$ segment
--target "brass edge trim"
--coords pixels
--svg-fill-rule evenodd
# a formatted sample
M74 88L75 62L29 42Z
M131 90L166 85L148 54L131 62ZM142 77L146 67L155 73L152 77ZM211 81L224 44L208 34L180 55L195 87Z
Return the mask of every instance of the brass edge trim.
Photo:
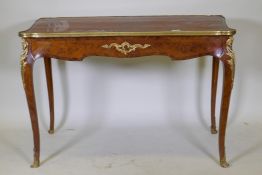
M28 52L28 45L27 41L23 38L22 39L22 43L21 41L22 47L22 53L20 57L20 59L21 73L23 85L25 85L24 78L24 68L26 63L26 59Z
M227 162L225 158L224 158L220 160L220 163L221 167L226 168L228 168L230 166L228 162Z
M38 160L34 160L33 165L32 163L31 168L38 168L40 165L40 161Z
M43 33L45 32L35 33L19 32L19 36L25 38L43 38L62 37L88 37L107 36L216 36L225 35L227 36L236 34L236 30L226 31L181 31L177 30L175 31L166 31L146 32L80 32L60 33Z
M232 81L234 80L234 76L235 62L235 54L232 48L234 39L231 35L226 42L226 55L227 55L231 58L227 60L227 62L230 66L230 68L233 73L232 77Z
M211 127L210 130L211 130L211 134L217 134L217 130L216 127Z
M226 42L226 54L232 58L236 57L235 56L234 52L232 48L233 43L234 39L233 37L229 37L227 41Z
M125 41L124 42L120 44L114 43L108 44L110 45L106 44L101 46L103 48L109 49L114 47L116 50L126 55L131 52L135 51L138 48L144 49L151 46L150 44L143 44L145 45L137 44L130 44L129 42Z

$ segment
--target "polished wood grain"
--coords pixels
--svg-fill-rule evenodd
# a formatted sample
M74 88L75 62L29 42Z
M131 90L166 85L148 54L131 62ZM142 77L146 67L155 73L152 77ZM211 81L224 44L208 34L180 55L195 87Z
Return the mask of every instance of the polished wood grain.
M51 134L55 133L54 132L54 102L53 87L52 70L51 58L44 58L45 69L46 75L47 84L48 94L49 101L50 117L50 127L48 132Z
M215 115L216 107L216 102L217 86L218 77L219 65L219 59L217 57L213 57L212 75L211 92L211 132L212 134L216 134L217 133L216 124L216 119Z
M235 33L235 30L228 27L223 16L215 15L206 16L204 15L193 15L189 16L185 15L175 16L169 15L171 16L132 16L126 17L121 16L115 17L70 17L48 18L42 18L36 21L32 27L28 30L20 32L20 36L25 37L59 37L82 36L108 36L112 35L116 36L123 35L127 36L140 35L144 36L147 35L183 35L194 35L199 34L203 35L212 34L210 35L217 34L226 33L230 35Z
M34 60L33 58L29 53L23 62L23 68L22 66L23 72L22 70L23 83L26 96L29 110L31 122L33 132L34 148L34 161L31 167L34 168L38 167L40 164L40 141L39 128L37 112L35 97L34 89L33 76L33 70Z
M102 56L124 58L129 58L134 57L154 55L165 55L170 57L173 59L183 60L184 59L191 59L197 57L208 55L213 55L217 54L217 48L225 47L226 40L228 39L228 36L200 36L196 37L176 36L177 37L169 36L149 36L145 37L141 36L131 37L111 37L98 37L54 38L28 38L27 40L29 44L31 49L31 53L35 59L45 57L58 58L58 59L78 61L90 56L98 55ZM132 52L127 55L123 54L115 49L106 49L101 46L112 43L116 43L120 44L126 41L132 44L145 44L150 43L151 46L145 49L138 49Z
M232 89L233 85L234 77L234 73L235 69L234 64L235 59L227 55L224 55L220 58L223 62L223 70L224 68L223 77L223 86L222 95L221 106L220 115L219 134L219 149L220 159L220 163L222 167L228 167L229 165L226 160L225 149L225 137L226 129L228 114L229 107L231 94ZM233 64L229 64L228 60L231 60L229 61Z
M109 17L75 18L55 18L41 19L36 22L31 29L27 30L27 34L41 32L47 32L55 35L54 28L56 21L66 20L69 24L68 28L61 31L67 34L74 31L86 32L99 31L111 31L120 32L119 36L103 36L106 34L101 32L101 36L84 36L72 37L72 35L60 37L28 37L29 35L23 37L23 53L21 56L21 69L25 92L27 99L33 131L34 145L34 160L33 167L38 167L40 164L40 140L37 113L33 83L33 66L35 61L42 58L44 59L45 65L50 111L50 133L54 133L54 100L51 58L63 60L80 61L89 56L95 56L116 57L116 59L130 58L154 55L162 55L170 57L173 60L185 60L195 58L202 56L210 56L213 60L213 67L211 89L211 133L216 133L215 111L218 73L219 67L219 62L221 62L223 69L223 90L221 102L219 129L219 145L220 165L223 167L228 167L225 152L225 138L227 121L232 87L234 78L235 62L234 53L232 49L233 35L236 31L227 27L224 18L220 16L164 16L159 17ZM186 36L176 35L162 35L163 33L158 36L151 35L149 31L160 30L169 30L175 26L179 26L180 29L187 30L210 30L219 31L223 30L234 31L231 35L220 35L207 33L207 35L191 35ZM139 35L127 36L121 34L122 31L142 31L150 35L140 36ZM136 20L138 28L132 27ZM20 36L26 33L20 32ZM210 25L215 22L218 24Z

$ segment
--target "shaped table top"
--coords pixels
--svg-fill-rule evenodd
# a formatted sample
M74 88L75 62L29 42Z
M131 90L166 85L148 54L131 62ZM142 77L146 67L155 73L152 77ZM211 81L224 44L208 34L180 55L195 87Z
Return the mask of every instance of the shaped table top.
M229 35L234 35L237 31L228 27L223 16L217 15L171 15L169 16L129 16L87 17L68 17L46 18L41 18L36 21L31 28L25 31L19 32L19 36L25 38L41 38L64 37L79 37L102 36L206 36Z

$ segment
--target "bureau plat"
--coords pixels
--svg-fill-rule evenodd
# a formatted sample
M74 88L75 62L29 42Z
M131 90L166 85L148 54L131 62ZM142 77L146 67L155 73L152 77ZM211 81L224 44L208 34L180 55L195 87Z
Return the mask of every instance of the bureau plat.
M223 80L219 127L219 133L218 142L221 167L228 167L229 165L226 160L225 149L225 136L231 92L234 78L235 58L232 48L233 36L237 31L228 27L223 16L215 15L204 16L202 15L184 16L135 16L101 17L74 17L42 18L37 20L30 29L18 33L22 40L23 51L20 58L22 79L28 105L33 132L34 148L34 159L32 167L40 167L40 139L36 103L34 91L33 76L33 66L35 61L39 59L44 59L50 111L50 126L49 133L54 134L54 102L52 73L51 58L55 59L75 61L80 61L89 56L99 56L123 58L129 58L154 55L163 55L168 56L173 60L185 60L195 58L202 56L211 56L213 62L212 69L211 98L211 133L216 135L215 109L219 61L223 66Z

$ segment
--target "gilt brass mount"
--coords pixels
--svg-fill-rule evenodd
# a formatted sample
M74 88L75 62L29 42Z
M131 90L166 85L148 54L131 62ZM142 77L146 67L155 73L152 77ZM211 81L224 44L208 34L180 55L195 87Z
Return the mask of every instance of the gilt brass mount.
M108 44L103 45L102 47L108 49L115 47L116 50L126 55L131 52L135 51L138 48L144 49L149 47L152 45L148 44L143 44L145 45L137 44L133 44L133 45L129 43L126 41L121 44L113 43L112 43L108 45Z

